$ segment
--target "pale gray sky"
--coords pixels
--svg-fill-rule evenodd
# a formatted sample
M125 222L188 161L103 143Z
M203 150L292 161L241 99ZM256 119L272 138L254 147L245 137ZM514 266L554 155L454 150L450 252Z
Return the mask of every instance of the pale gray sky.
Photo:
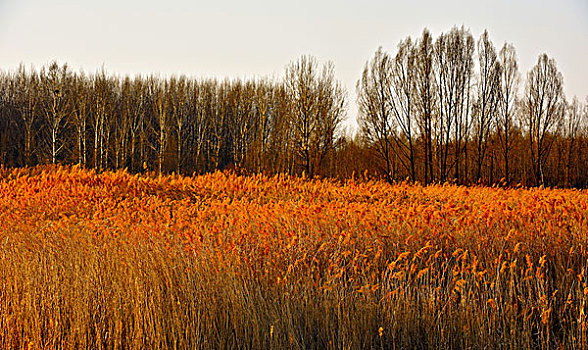
M160 73L165 75L175 73L198 77L237 77L282 76L285 66L303 54L312 54L322 61L334 61L336 75L348 91L350 119L356 116L355 85L365 63L380 45L393 54L399 41L409 36L418 37L426 26L436 36L455 25L469 27L476 40L486 28L498 50L505 41L513 43L517 50L522 78L536 62L538 55L544 52L555 59L564 77L565 91L569 99L575 94L583 100L588 94L588 0L499 0L478 2L470 0L437 1L311 0L288 1L266 0L245 1L239 0L194 1L182 0L109 0L95 1L73 0L0 0L0 69L14 69L21 62L38 68L52 60L68 63L73 69L93 72L104 64L108 72L115 74Z

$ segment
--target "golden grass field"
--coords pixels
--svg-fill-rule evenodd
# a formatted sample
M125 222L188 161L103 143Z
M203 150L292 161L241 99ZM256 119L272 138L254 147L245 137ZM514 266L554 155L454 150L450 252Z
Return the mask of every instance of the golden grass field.
M0 171L0 347L4 349L280 349L479 348L498 349L547 348L587 349L586 321L588 310L588 192L579 190L472 187L355 181L309 180L285 176L242 176L221 172L196 177L132 175L123 171L98 173L77 168L43 167Z

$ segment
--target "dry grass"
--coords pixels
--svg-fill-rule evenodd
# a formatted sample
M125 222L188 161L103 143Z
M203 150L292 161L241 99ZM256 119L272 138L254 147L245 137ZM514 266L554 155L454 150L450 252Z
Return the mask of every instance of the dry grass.
M133 176L123 172L98 174L74 168L1 169L0 174L0 347L8 349L258 348L341 349L370 348L488 348L587 349L588 192L582 191L442 186L347 182L309 181L286 177L244 177L219 173L194 178L172 177L158 178Z

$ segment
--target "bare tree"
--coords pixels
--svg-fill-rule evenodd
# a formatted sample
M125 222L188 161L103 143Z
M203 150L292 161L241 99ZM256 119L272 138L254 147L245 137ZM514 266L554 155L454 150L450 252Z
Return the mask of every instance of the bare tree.
M436 88L434 76L434 49L432 36L426 28L420 38L415 45L413 54L416 58L415 63L415 83L416 87L415 96L416 118L422 139L424 148L424 171L425 185L435 180L434 165L434 111L436 104Z
M179 175L182 170L182 164L185 146L187 141L189 128L190 119L191 115L190 110L190 97L191 83L187 80L185 76L171 77L169 88L171 111L176 137L176 171Z
M474 40L471 34L463 28L454 27L449 33L440 35L435 44L435 51L436 81L438 96L437 141L439 169L441 182L447 180L450 169L455 165L455 178L460 181L460 156L468 140L470 121L469 114L471 102L470 98L471 82L473 74L473 64ZM450 163L449 152L453 140L455 151L453 163Z
M27 72L24 65L20 64L15 79L16 85L14 91L17 97L16 105L24 130L24 164L28 166L33 165L32 160L33 147L35 135L35 124L38 118L38 114L41 107L41 100L39 95L40 85L40 80L39 75L31 68L31 72Z
M89 79L82 73L73 75L72 96L73 116L73 120L77 134L78 164L84 167L87 163L87 154L86 139L87 121L91 106L91 88Z
M167 147L170 134L171 124L171 113L169 93L170 86L169 82L161 80L152 76L149 79L149 86L153 99L153 105L152 105L155 118L155 122L154 129L156 137L153 147L157 154L157 164L158 174L161 175L163 171L163 166L165 159L165 152Z
M368 145L374 145L376 151L383 160L385 167L384 171L386 179L390 182L394 176L392 172L392 163L393 153L392 138L394 137L395 123L391 108L392 90L392 83L391 72L393 61L391 57L380 48L376 52L372 60L366 63L361 79L358 81L357 86L359 116L359 123L361 130L363 136Z
M255 110L254 106L255 86L252 82L243 83L239 82L235 82L231 90L230 104L232 112L228 121L229 135L230 133L232 144L232 152L235 164L238 168L242 168L247 157L251 141L252 131L254 124Z
M316 119L316 97L317 64L316 60L307 56L302 56L297 63L293 63L286 69L286 83L290 99L292 101L294 112L294 123L297 134L298 144L298 149L303 160L303 167L307 175L310 175L312 165L311 160L311 140L315 129Z
M517 94L519 81L519 76L517 58L515 49L513 45L505 43L499 53L499 60L501 68L501 90L500 94L497 132L500 141L505 170L504 171L506 183L510 183L510 152L512 148L512 135L515 124L515 102Z
M324 65L320 71L316 59L309 56L302 56L299 60L290 64L286 69L286 75L285 82L287 90L293 109L293 123L296 134L297 151L302 161L302 166L306 174L312 177L320 168L326 156L333 148L336 127L340 124L344 113L345 103L344 93L338 82L334 78L334 65L330 62Z
M231 86L229 81L226 80L219 84L217 81L211 81L207 87L210 98L207 102L207 113L211 128L211 136L208 140L209 144L208 149L209 153L209 170L211 165L213 169L219 169L222 163L221 152L227 140L226 130L227 126L227 118L229 111L229 105L228 98Z
M310 175L316 174L318 171L322 171L324 163L333 153L337 139L337 132L346 112L346 103L345 98L346 94L339 82L335 80L334 71L334 66L331 61L323 66L318 85L318 113L316 123L316 131L313 143L315 151L314 162L314 170Z
M129 136L132 134L133 122L133 112L135 100L133 89L133 83L130 77L126 76L117 84L118 86L117 90L119 98L116 106L117 110L115 114L115 123L113 132L114 142L114 157L115 167L118 168L124 167L128 165L128 160L131 155L129 144L133 139Z
M391 73L392 59L380 47L376 52L373 59L366 63L361 79L358 81L357 86L359 116L359 123L364 140L370 145L374 145L377 152L383 160L385 167L384 171L386 179L390 182L394 176L392 173L392 166L393 148L391 143L394 135L395 125L390 103L392 91L392 84Z
M93 113L90 119L94 133L94 153L93 151L94 166L97 170L107 166L108 158L108 151L110 140L111 119L114 112L114 92L116 81L107 75L103 67L93 78Z
M576 143L581 130L583 115L583 109L581 104L576 97L574 97L571 104L568 105L563 121L562 130L562 135L566 143L566 158L565 177L564 181L566 186L570 186L572 164L574 161L574 154L576 151Z
M531 159L536 184L545 184L544 172L545 160L547 159L553 143L553 138L549 134L556 132L564 113L565 103L563 92L563 78L561 74L557 69L555 61L545 54L540 55L537 63L528 74L527 79L524 107L523 121L527 128Z
M277 172L294 173L298 154L297 133L294 126L294 113L287 89L285 84L281 83L276 85L272 97L272 133L269 139L268 163L273 165L273 170Z
M0 163L3 167L11 164L8 160L9 148L14 136L11 132L14 128L15 121L19 118L18 115L21 108L18 95L18 87L17 78L11 73L0 70ZM23 132L17 127L17 133Z
M274 120L272 95L274 87L269 81L261 80L256 86L254 98L255 114L255 123L253 153L253 162L252 166L255 171L260 172L266 170L267 159L269 155L267 153L270 141L270 137L275 130L274 125L275 120Z
M197 82L195 83L191 92L192 110L191 124L190 122L192 140L193 144L192 151L194 162L194 169L199 172L200 166L200 159L203 152L203 148L208 135L209 122L208 120L207 107L208 99L212 97L209 93L213 90L212 87L207 86L211 82Z
M70 75L66 64L59 66L55 61L51 63L46 71L43 69L41 73L43 88L46 95L45 102L43 108L46 122L48 129L48 148L49 158L52 164L56 164L58 156L64 148L65 144L61 134L66 123L68 115L71 113L70 86Z
M478 42L478 55L479 71L477 89L477 96L474 107L474 124L475 130L474 135L476 143L476 180L482 179L482 166L484 162L490 136L495 124L499 107L501 88L501 66L494 47L488 36L488 32L485 30Z
M412 41L408 38L398 44L398 52L393 61L391 75L392 79L392 92L390 101L392 113L396 120L396 124L400 132L394 139L396 143L395 151L399 154L399 158L404 166L408 171L412 180L416 180L415 154L414 145L415 122L413 97L415 88L415 59Z
M130 133L130 165L132 169L137 170L137 159L139 164L146 164L146 159L147 129L145 117L148 107L147 85L142 77L135 77L130 83L127 99L127 101L123 101L123 108L127 111L123 112L129 116L131 122Z

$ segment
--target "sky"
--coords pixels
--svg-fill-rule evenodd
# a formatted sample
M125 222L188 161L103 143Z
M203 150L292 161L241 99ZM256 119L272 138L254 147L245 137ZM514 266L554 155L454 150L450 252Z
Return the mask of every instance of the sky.
M282 78L286 65L304 55L313 55L321 62L333 61L335 74L347 91L349 111L345 125L353 127L357 112L355 87L365 64L380 46L394 55L398 43L407 37L418 38L427 27L435 37L455 26L466 26L477 40L486 28L498 51L506 41L515 45L519 60L519 68L523 79L543 52L555 59L564 77L564 91L570 100L574 95L583 100L588 97L588 0L496 0L492 1L454 0L405 1L383 0L301 0L295 1L261 0L250 1L240 0L193 1L185 0L108 0L96 1L74 0L0 0L0 70L14 70L21 63L38 68L54 60L67 64L75 71L94 72L103 65L110 74L126 75L158 73L162 75L183 74L193 77L242 78Z

